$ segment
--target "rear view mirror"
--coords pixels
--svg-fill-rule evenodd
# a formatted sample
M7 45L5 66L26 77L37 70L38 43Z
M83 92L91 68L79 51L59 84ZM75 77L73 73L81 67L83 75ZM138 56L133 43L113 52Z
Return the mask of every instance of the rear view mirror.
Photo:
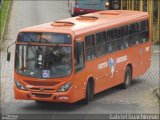
M9 53L9 48L17 42L14 42L10 44L7 48L7 61L10 61L11 55L10 51Z
M9 51L7 54L7 61L10 61L11 55L11 53Z

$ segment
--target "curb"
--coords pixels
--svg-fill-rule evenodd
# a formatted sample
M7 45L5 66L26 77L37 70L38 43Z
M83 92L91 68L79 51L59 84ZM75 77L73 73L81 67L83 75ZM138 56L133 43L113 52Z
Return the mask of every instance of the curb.
M3 41L4 41L4 35L7 29L7 25L10 15L11 11L11 7L13 3L13 0L10 1L10 2L8 11L6 19L4 24L4 28L2 30L2 35L0 37L1 41L0 39L0 45L2 45ZM2 46L0 46L0 52L2 47Z

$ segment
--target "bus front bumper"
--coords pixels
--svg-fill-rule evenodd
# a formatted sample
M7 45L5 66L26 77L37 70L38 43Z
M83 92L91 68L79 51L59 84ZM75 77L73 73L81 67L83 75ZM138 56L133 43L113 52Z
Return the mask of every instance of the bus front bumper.
M72 98L72 94L71 91L63 92L46 93L42 92L35 92L22 90L18 89L15 85L14 87L14 95L15 99L20 100L31 100L42 101L55 102L59 102L72 103L74 102Z

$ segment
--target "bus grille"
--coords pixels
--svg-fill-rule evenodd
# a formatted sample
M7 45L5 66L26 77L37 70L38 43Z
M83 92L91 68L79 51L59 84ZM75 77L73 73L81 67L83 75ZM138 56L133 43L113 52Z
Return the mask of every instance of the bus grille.
M48 82L44 81L35 81L25 80L23 81L29 84L29 85L38 86L52 86L52 87L58 84L58 82L50 82L46 81Z
M28 89L34 92L52 92L56 89L50 88L32 88Z

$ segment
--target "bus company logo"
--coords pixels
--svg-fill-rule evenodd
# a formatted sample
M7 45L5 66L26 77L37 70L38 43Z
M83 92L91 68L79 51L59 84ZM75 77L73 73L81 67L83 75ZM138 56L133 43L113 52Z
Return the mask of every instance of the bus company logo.
M126 55L118 58L117 57L116 63L120 63L126 61L128 59Z
M108 61L108 64L111 70L112 77L111 75L112 78L115 70L116 60L113 60L111 57Z

